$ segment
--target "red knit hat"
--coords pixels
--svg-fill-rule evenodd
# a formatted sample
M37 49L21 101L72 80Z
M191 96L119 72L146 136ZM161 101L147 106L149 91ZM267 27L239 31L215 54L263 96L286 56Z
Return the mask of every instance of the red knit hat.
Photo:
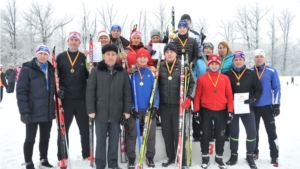
M219 55L215 54L213 54L209 55L207 66L208 64L208 67L211 63L215 62L219 64L220 66L221 61L219 60L221 60Z
M144 57L151 58L150 54L149 53L146 49L142 48L140 48L137 52L136 58L140 57Z

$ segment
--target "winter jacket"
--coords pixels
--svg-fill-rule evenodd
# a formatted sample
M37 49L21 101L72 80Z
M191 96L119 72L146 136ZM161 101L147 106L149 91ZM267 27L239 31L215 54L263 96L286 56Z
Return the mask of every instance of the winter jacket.
M169 74L169 73L167 69L166 64L167 61L162 62L160 66L159 75L159 84L160 100L160 104L166 105L168 106L179 105L180 93L180 83L181 65L180 60L177 60L174 67L173 71L171 75L172 76L172 80L168 80ZM187 97L192 98L190 99L194 98L196 85L195 82L194 77L192 74L190 77L188 89L187 93ZM173 63L168 63L170 68L171 68L172 64Z
M139 68L140 72L143 77L143 79L142 81L139 74L137 71L132 77L131 75L131 79L132 99L132 107L139 111L143 110L147 110L149 107L150 98L152 93L153 86L155 78L155 76L153 72L148 68ZM156 86L155 100L154 98L153 107L159 108L159 96L158 83ZM135 96L137 101L137 107L135 104ZM136 89L136 93L134 93L134 85ZM141 81L143 84L144 85L140 85ZM134 82L135 80L135 84Z
M54 109L54 92L55 88L54 77L54 69L50 62L48 62L48 80L45 79L45 74L35 62L36 58L35 58L29 62L24 63L22 69L20 73L16 91L17 101L18 106L20 114L28 113L30 115L32 123L37 122L47 122L52 120L55 118ZM47 91L47 86L50 88ZM47 84L46 81L48 81L48 85Z
M74 66L74 73L69 72L72 68L72 67L68 58L66 50L65 52L59 54L56 59L58 71L58 75L60 78L60 89L64 90L65 94L64 95L64 99L84 99L85 97L86 85L89 74L88 71L85 66L85 60L86 58L84 54L80 52L77 60ZM73 62L77 54L77 52L72 52L68 51L70 56Z
M224 58L225 57L221 57L221 67L220 65L221 73L225 74L224 73L229 71L232 67L233 63L232 65L232 57L233 59L232 53L230 53Z
M281 92L281 87L279 77L276 69L272 67L267 65L262 65L264 66L259 67L258 70L260 76L262 72L263 71L265 66L267 67L266 68L260 80L260 81L262 85L262 89L263 89L261 98L259 99L261 100L256 101L253 106L257 106L257 107L275 104L279 104L280 106ZM250 69L256 73L256 71L255 67L254 67Z
M6 72L6 77L8 80L8 82L15 82L16 80L16 76L17 72L13 69L8 69Z
M145 48L147 50L143 45L142 43L140 46L136 47L131 45L126 48L128 52L127 55L127 59L128 67L131 68L131 66L136 64L136 59L137 51L141 48ZM154 66L153 59L152 61L151 55L148 59L148 64L146 65L150 66Z
M262 87L261 83L256 75L252 70L248 69L244 66L244 68L240 71L238 71L233 68L229 71L224 74L229 77L231 84L231 86L233 94L236 93L249 93L249 98L255 99L256 103L260 98L262 94ZM242 70L246 69L245 73L243 75L240 80L239 79L240 84L238 87L237 83L238 81L233 72L233 71L238 75L239 75L244 71ZM252 105L248 105L250 106L250 110L254 110L253 109Z
M122 36L120 36L121 42L122 40L122 45L124 49L128 46L129 46L129 41ZM118 47L119 45L117 43L117 38L113 38L111 34L109 34L110 38L110 43L113 43L117 45Z
M187 33L184 35L179 35L174 39L174 43L177 47L177 55L180 60L183 53L184 55L188 54L189 58L189 63L193 62L193 64L195 64L198 58L198 44L195 38L189 37L189 34ZM188 39L184 48L185 50L184 54L182 51L183 48L178 38L180 38L183 44L187 38L189 38Z
M108 67L104 61L99 62L97 66L93 68L88 81L86 92L86 108L88 114L96 113L96 120L103 122L118 122L124 112L126 113L130 113L132 104L132 100L130 82L128 74L123 68L121 64L117 63L114 65L113 70L110 71Z
M206 74L202 75L198 78L197 83L196 93L194 99L194 110L196 111L200 110L200 106L214 111L218 111L222 110L227 109L228 112L233 112L233 98L231 86L229 78L225 75L224 75L219 72L214 72L208 71ZM212 86L214 85L212 84L217 82L218 78L218 83L216 85L216 87ZM209 74L211 78L211 80L210 81ZM216 89L216 94L215 92Z
M197 41L198 49L198 55L197 53L198 57L201 55L201 51L203 51L203 50L201 42L200 34L197 32L193 30L189 29L188 33L189 35L189 37L193 38ZM177 34L176 35L178 36L178 31L176 31Z
M0 70L0 87L4 86L7 90L8 86L5 78L5 74Z
M206 55L202 53L201 54L201 58L200 56L196 63L193 69L193 72L195 79L198 79L198 77L206 73L207 71L207 55ZM203 55L205 56L202 56ZM206 58L203 58L204 57Z

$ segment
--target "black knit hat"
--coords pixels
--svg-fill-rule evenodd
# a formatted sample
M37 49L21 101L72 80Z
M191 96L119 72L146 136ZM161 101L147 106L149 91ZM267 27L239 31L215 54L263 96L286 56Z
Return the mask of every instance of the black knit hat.
M102 54L106 53L108 51L113 51L117 53L118 53L118 49L117 45L113 44L107 44L103 46L102 49Z
M164 48L164 54L167 50L171 50L174 51L177 55L177 48L175 44L174 43L171 43L167 44Z
M192 22L190 15L186 14L185 14L183 15L182 15L180 20L185 20L186 19L190 20L191 24Z

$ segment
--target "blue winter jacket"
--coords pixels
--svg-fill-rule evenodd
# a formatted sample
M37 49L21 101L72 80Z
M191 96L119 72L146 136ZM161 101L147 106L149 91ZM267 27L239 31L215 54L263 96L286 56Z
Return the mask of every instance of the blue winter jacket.
M132 107L136 109L137 111L146 110L149 108L149 103L155 78L154 73L148 68L140 68L141 75L143 76L143 80L142 81L139 74L137 71L131 78L131 86L133 94L132 95ZM153 106L159 108L159 101L160 99L159 94L158 83L157 85L156 92L154 101ZM134 93L134 85L133 81L135 80L135 83L136 93ZM137 102L137 106L136 108L135 102L135 98L136 97ZM143 84L144 85L140 85L141 81Z
M221 65L220 70L221 68L221 73L223 73L223 74L231 69L233 64L232 61L233 55L234 54L230 53L224 58L225 57L221 57Z
M47 73L48 77L46 80L45 75L43 71L44 67L39 67L36 63L36 58L35 58L29 62L23 64L22 70L21 70L18 81L16 91L17 102L20 114L28 113L31 118L31 123L38 122L47 122L52 120L55 118L54 109L54 92L55 88L54 79L54 69L50 62L48 62L48 69Z
M207 70L207 66L203 58L204 57L206 58L205 60L207 61L207 55L203 54L205 55L202 57L203 56L199 57L199 58L196 63L196 64L193 69L193 72L195 80L197 81L198 77L201 75L205 74Z
M258 107L263 106L277 104L281 105L280 104L281 94L281 87L279 78L278 73L276 69L270 66L266 66L266 68L260 80L263 89L261 98L257 101L252 105ZM259 75L261 74L264 68L264 65L258 69L259 73ZM253 71L256 72L255 67L254 67L250 69Z

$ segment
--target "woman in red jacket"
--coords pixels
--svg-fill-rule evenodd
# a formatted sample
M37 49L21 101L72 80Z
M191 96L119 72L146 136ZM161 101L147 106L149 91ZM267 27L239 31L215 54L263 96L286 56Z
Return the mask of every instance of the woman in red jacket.
M215 160L220 167L225 167L222 156L224 151L225 133L226 123L230 123L232 119L233 105L233 98L231 86L229 78L225 75L221 74L220 69L220 57L215 54L211 54L208 59L208 69L207 73L200 76L197 81L197 85L196 94L194 98L194 105L195 115L199 123L201 121L202 132L203 132L201 141L202 161L202 168L208 167L209 163L209 140L211 137L211 132L212 128L211 121L214 120L215 127L216 145L216 155ZM200 118L200 106L202 110L201 117Z

